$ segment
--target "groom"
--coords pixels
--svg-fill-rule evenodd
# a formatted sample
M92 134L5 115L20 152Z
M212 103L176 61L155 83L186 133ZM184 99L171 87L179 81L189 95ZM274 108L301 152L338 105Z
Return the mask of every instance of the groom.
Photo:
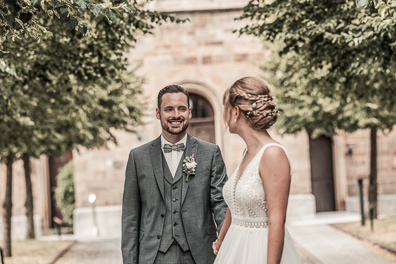
M227 179L225 166L218 146L193 137L186 132L191 116L191 109L189 103L189 95L180 85L168 85L158 93L158 107L156 111L156 117L160 120L162 128L162 135L153 141L134 149L130 153L126 171L123 201L122 218L122 252L124 264L209 264L214 262L215 256L212 249L212 242L217 239L216 230L220 232L227 208L222 195L222 189Z

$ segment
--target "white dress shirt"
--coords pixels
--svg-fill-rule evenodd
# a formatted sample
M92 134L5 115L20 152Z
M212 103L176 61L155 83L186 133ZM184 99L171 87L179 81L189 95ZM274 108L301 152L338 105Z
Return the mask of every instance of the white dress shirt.
M167 163L173 177L174 177L179 164L182 157L184 151L173 151L166 153L164 152L163 148L165 144L175 145L178 144L183 143L186 147L187 136L187 132L186 135L179 141L173 144L168 141L161 135L161 148L165 157Z

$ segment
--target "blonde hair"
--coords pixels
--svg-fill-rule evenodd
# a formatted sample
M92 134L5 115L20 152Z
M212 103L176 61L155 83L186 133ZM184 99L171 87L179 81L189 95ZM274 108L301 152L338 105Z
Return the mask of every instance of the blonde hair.
M223 98L223 102L226 110L229 107L234 108L235 106L239 107L241 111L246 117L248 123L254 130L261 130L270 128L277 120L279 113L277 106L270 92L269 85L261 79L248 76L250 77L245 77L238 80L229 88L226 91Z

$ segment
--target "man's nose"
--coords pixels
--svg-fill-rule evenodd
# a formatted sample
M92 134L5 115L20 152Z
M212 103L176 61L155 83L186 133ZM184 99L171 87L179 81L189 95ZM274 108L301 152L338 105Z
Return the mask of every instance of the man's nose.
M175 110L174 115L176 117L180 117L181 116L181 112L179 110Z

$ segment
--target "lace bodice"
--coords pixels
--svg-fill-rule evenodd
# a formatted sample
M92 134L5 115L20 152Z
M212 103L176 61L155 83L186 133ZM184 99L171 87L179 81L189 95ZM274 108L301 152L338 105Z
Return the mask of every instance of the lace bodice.
M284 150L290 164L290 160L286 149L282 146L275 143L268 143L270 144L265 144L247 166L241 175L239 180L237 179L239 170L241 163L245 156L246 150L239 164L235 171L225 185L223 189L223 196L231 212L232 218L232 224L248 227L257 228L266 228L268 225L268 220L266 198L263 185L262 180L259 174L259 164L262 156L267 147L272 146L278 146Z

